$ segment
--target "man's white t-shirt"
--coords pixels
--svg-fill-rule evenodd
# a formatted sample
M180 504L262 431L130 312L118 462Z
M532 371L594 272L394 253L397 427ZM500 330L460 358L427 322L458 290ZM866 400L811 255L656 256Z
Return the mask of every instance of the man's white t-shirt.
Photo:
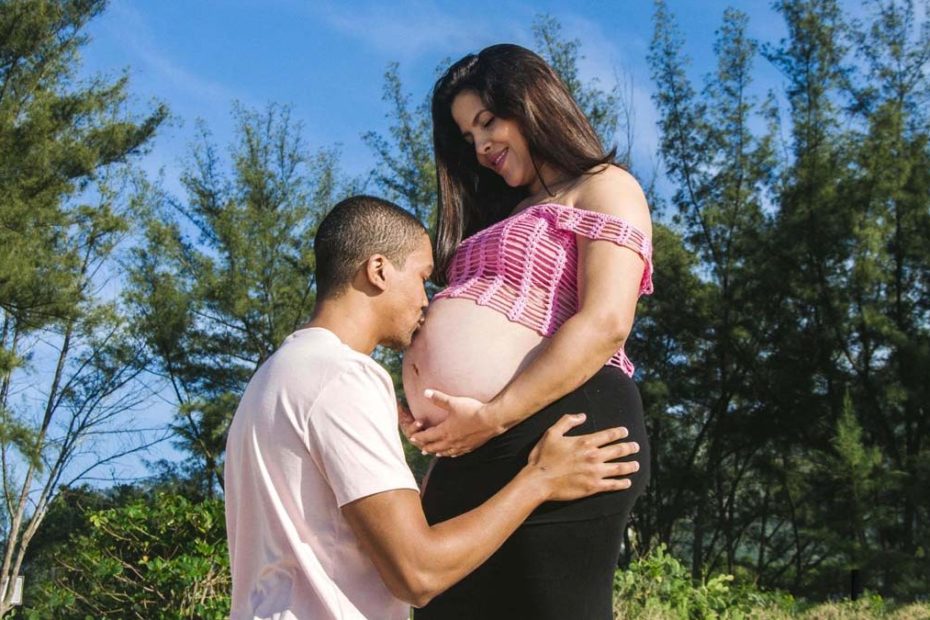
M364 553L339 507L353 501L382 491L418 488L405 460L399 436L395 395L391 378L374 360L347 347L333 332L320 328L306 328L291 334L250 380L232 422L228 436L225 469L226 515L232 571L232 618L320 619L407 619L410 607L390 594L369 558Z

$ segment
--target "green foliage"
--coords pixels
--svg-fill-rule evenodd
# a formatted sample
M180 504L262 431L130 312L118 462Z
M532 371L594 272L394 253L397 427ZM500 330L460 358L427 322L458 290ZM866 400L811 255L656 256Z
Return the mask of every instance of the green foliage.
M73 244L74 236L61 233L77 228L110 230L117 221L98 208L64 204L65 200L76 195L107 167L138 151L150 138L167 113L161 106L137 123L121 110L126 96L126 77L111 83L96 80L81 85L73 79L80 47L86 42L82 29L105 8L103 0L17 0L0 4L0 60L0 205L0 304L5 316L14 317L23 327L34 328L77 311L74 306L79 302L80 246Z
M747 16L734 9L726 10L716 41L717 67L706 79L699 95L684 70L689 61L683 54L683 41L665 4L657 1L654 34L649 58L657 88L654 97L660 113L661 154L676 188L671 200L677 211L671 223L689 260L672 255L667 281L661 280L664 268L657 269L655 299L643 302L643 315L655 321L645 325L644 337L665 342L663 350L647 345L642 365L649 366L642 384L650 417L650 433L662 440L655 484L667 489L650 508L647 536L669 541L677 519L688 521L692 565L696 579L708 559L707 540L714 539L724 570L733 571L743 532L734 524L748 513L758 519L754 498L739 492L742 486L755 481L745 475L752 466L756 447L766 439L771 421L763 413L754 377L764 353L765 341L757 336L770 301L757 276L767 261L764 244L766 187L774 167L772 113L751 94L752 69L758 44L747 35ZM665 233L656 234L656 264L661 266L668 246ZM655 405L647 396L658 390L669 396ZM690 311L677 316L673 306L685 299ZM765 129L759 136L749 128L760 124ZM670 287L669 296L663 303L663 287Z
M114 508L90 512L86 517L88 528L74 532L70 540L56 548L61 552L55 559L51 577L25 604L22 613L25 618L46 618L77 619L107 617L150 619L187 618L228 618L230 581L223 504L214 499L195 504L181 495L157 493L153 496L135 499Z
M88 438L119 434L132 427L130 413L148 394L137 379L146 362L120 307L100 294L112 269L115 250L131 228L133 172L127 163L147 146L168 111L161 105L137 117L128 108L127 78L78 80L75 76L86 25L106 6L102 0L13 0L0 3L0 207L0 478L3 557L0 578L6 580L19 573L28 548L61 484L76 483L99 467L142 447L140 435L124 436L122 445L88 442ZM34 376L33 359L43 347L53 371ZM10 588L6 600L0 601L0 616L9 611Z
M436 174L432 148L432 128L429 113L429 98L424 99L416 108L410 108L410 96L404 93L397 63L392 63L385 73L382 99L390 106L386 116L392 120L388 139L375 132L366 132L362 138L378 157L373 179L384 193L384 197L395 202L412 213L433 232L435 228L435 209L437 201Z
M749 583L741 583L733 575L720 574L695 583L686 567L667 552L664 545L659 545L648 554L633 561L627 569L616 571L614 578L614 616L619 620L740 620L744 619L771 620L788 620L795 617L810 620L868 620L882 618L901 620L925 620L930 618L930 604L899 605L873 593L856 601L845 600L837 602L813 604L779 591L765 591Z
M668 553L664 545L659 545L647 555L632 562L627 569L615 572L614 581L614 615L619 618L663 618L687 620L699 620L715 618L740 619L749 617L764 611L791 610L793 606L792 596L776 593L765 593L750 587L735 585L733 575L717 575L694 585L689 569Z
M925 242L930 208L926 62L930 56L930 28L911 2L869 2L862 20L850 19L834 0L789 0L775 3L789 34L776 44L757 43L746 36L748 19L736 10L725 10L715 49L718 65L700 90L691 84L683 39L666 4L658 0L649 59L656 85L662 158L674 186L675 228L692 260L689 275L675 259L663 283L662 238L656 235L656 296L644 302L640 329L647 341L635 358L644 368L641 384L658 462L652 494L637 511L636 524L645 546L664 540L676 553L689 553L694 578L705 569L752 575L764 585L823 595L847 592L850 568L860 568L867 586L906 597L927 591L916 583L929 570L917 541L926 539L930 497L922 464L927 447L926 375L918 382L913 369L925 370L930 313L925 302L930 260ZM753 64L759 52L784 76L785 91L759 97L752 89ZM663 306L687 299L688 311L677 317ZM673 295L663 304L663 286Z

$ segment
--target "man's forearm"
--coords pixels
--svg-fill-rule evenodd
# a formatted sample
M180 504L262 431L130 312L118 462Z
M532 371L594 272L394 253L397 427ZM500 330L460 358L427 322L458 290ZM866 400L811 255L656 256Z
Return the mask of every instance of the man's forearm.
M342 508L343 512L364 549L375 565L385 583L394 595L417 606L421 606L471 572L487 559L519 526L539 504L546 500L551 489L545 470L536 465L527 465L515 478L489 500L473 510L433 526L426 522L419 496L406 490L381 493L361 499Z
M544 474L537 466L528 465L509 483L491 498L480 506L466 513L432 526L421 550L422 569L427 573L427 581L433 597L459 581L489 558L503 543L547 497L547 487L543 479Z
M344 506L342 510L365 552L369 555L391 592L415 605L422 605L467 575L488 558L523 522L538 505L547 500L571 500L601 492L617 491L629 488L630 480L624 477L636 470L636 463L618 461L639 449L634 443L616 443L626 435L625 429L613 428L586 435L564 436L568 431L583 422L585 415L565 415L546 432L530 454L528 463L509 484L480 506L469 512L433 526L427 525L419 495L407 489L384 492L363 498Z

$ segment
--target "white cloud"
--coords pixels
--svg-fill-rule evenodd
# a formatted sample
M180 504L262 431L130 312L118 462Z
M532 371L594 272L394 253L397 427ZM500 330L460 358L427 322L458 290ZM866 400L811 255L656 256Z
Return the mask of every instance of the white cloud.
M468 48L474 40L474 26L450 15L429 2L419 1L400 7L393 3L377 3L361 8L355 2L351 5L331 3L316 4L316 12L332 28L349 36L362 40L366 44L383 53L388 53L398 56L398 60L407 60L425 53L435 53Z
M446 55L457 57L468 52L474 52L488 45L512 39L517 32L527 32L527 25L479 14L465 6L466 11L454 13L439 6L431 0L410 0L405 2L387 3L380 2L356 3L318 2L311 9L315 15L336 31L358 40L364 45L402 62L426 56L438 59Z

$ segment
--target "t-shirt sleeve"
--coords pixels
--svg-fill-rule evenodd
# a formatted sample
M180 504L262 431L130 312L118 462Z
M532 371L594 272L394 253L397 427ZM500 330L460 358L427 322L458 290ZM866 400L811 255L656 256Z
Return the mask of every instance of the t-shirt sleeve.
M404 457L397 421L396 403L384 381L375 371L362 364L353 364L331 380L319 395L311 411L308 429L308 448L318 455L323 471L340 507L355 500L380 492L399 489L417 490L415 479Z

